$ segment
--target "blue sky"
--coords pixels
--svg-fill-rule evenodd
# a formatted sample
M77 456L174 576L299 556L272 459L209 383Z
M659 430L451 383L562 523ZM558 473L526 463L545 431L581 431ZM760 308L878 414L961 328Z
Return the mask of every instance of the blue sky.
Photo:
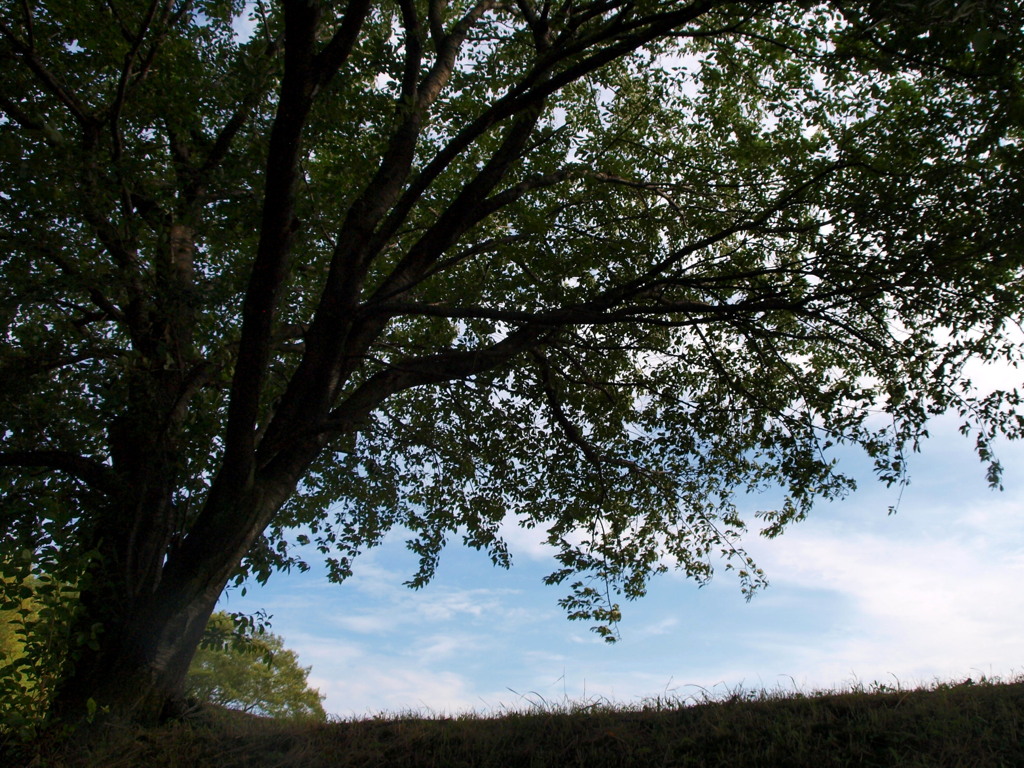
M451 546L433 583L417 593L401 586L416 568L399 534L356 562L354 577L343 585L330 584L320 571L275 575L266 587L250 585L246 597L232 591L221 605L231 610L265 610L272 615L272 628L311 670L310 682L326 694L325 709L340 716L417 712L497 711L568 699L634 703L652 696L694 697L705 689L721 694L737 687L810 690L876 682L906 686L978 675L1011 677L1024 671L1024 445L1004 444L998 453L1005 467L1005 491L991 491L969 441L957 435L955 419L942 417L933 424L933 437L911 461L911 484L904 490L897 515L886 515L899 493L873 481L868 464L852 456L846 468L862 468L859 490L843 502L821 505L811 517L774 541L748 535L746 548L767 572L771 585L747 604L733 575L721 570L704 589L674 573L656 579L646 599L625 605L620 642L609 646L579 622L569 622L555 602L565 590L540 583L554 562L532 534L512 528L510 541L515 563L510 572L492 567L484 554Z

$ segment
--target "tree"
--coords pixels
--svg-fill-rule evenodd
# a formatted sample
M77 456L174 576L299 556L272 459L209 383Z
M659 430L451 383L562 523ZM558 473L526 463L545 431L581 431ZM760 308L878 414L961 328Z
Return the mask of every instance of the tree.
M185 673L224 585L304 564L291 544L315 544L339 582L389 528L405 526L421 565L409 584L424 585L452 536L508 565L501 525L542 529L562 565L548 580L567 583L566 610L611 636L622 596L635 599L668 563L703 581L721 550L748 592L764 580L740 547L745 493L778 486L785 500L758 515L769 536L854 486L833 461L837 446L863 446L884 483L904 482L905 461L934 413L958 412L998 485L992 437L1021 434L1017 392L975 393L963 373L969 360L1019 360L1007 330L1021 317L1022 13L1017 2L932 0L902 2L669 0L284 0L152 0L146 3L1 0L0 202L3 549L36 551L35 569L81 589L76 621L102 630L64 677L57 707L73 716L88 700L146 721L181 699Z
M186 680L186 692L190 697L249 713L273 717L293 717L327 719L321 702L323 697L316 689L309 688L307 678L310 668L300 666L295 652L285 648L281 637L271 633L246 632L240 636L235 633L231 616L223 612L213 613L207 629L206 642L201 644L191 664Z

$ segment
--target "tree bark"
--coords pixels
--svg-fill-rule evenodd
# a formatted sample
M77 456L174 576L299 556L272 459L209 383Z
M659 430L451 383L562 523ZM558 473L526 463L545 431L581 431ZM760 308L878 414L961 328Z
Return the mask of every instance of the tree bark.
M183 712L185 675L220 595L246 553L293 490L300 475L318 448L311 444L287 469L241 488L227 487L226 480L216 484L202 513L180 545L163 549L170 553L151 579L138 574L140 582L126 586L124 579L105 557L99 559L83 585L77 629L87 637L94 624L101 627L97 651L85 647L57 695L55 708L60 715L75 720L86 716L89 699L114 716L145 723L154 723ZM150 525L143 538L132 543L149 551L164 537L161 530ZM134 594L130 601L125 601L125 594Z
M217 600L217 594L208 594L202 599L196 599L176 611L151 601L123 623L103 626L99 650L86 649L57 694L54 705L55 714L72 722L81 722L90 712L90 699L104 715L145 724L155 724L181 714L187 706L184 694L185 675ZM86 613L79 617L83 626L91 617Z

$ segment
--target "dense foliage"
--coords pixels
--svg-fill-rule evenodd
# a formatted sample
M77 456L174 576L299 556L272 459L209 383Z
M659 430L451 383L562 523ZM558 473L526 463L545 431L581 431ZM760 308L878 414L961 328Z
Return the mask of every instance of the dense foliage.
M1016 1L971 0L729 2L725 0L421 0L308 2L0 0L0 392L0 534L4 552L35 552L34 571L81 587L75 636L89 636L60 694L72 709L89 698L152 714L175 695L224 584L303 564L289 543L314 544L342 581L359 553L401 525L421 563L410 584L424 584L453 536L508 565L503 525L540 529L562 563L549 582L569 582L566 610L611 637L621 598L642 596L651 574L673 566L702 581L722 553L749 592L764 580L740 547L750 492L778 487L780 502L756 513L770 536L854 485L834 463L837 447L863 446L883 482L898 483L931 414L956 411L998 484L991 438L1022 431L1017 391L975 392L963 372L969 360L1018 361L1021 349L1008 332L1020 320L1023 177L1022 10Z

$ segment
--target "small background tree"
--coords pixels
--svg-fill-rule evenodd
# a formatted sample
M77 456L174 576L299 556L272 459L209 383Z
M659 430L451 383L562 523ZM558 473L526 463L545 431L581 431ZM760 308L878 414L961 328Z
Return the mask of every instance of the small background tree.
M309 686L307 677L311 668L299 666L296 652L285 648L282 637L265 631L263 627L250 621L236 631L232 615L219 611L211 617L206 636L193 661L186 679L187 695L199 700L253 714L274 717L298 717L325 720L326 714L322 705L323 694Z

